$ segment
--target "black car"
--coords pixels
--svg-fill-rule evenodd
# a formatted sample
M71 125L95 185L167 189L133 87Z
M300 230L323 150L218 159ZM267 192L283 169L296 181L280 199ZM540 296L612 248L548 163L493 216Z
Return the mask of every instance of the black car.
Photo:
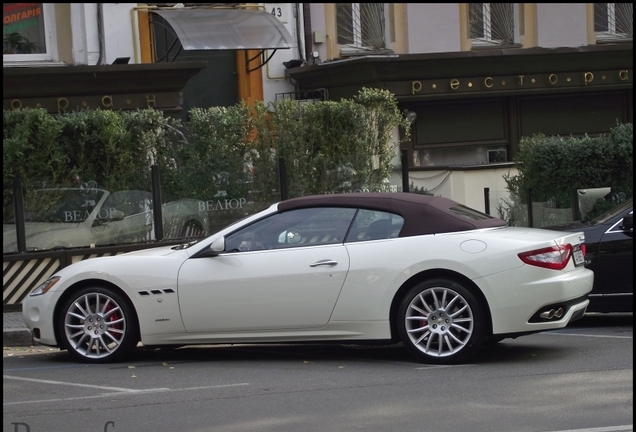
M594 271L594 284L593 289L589 296L590 304L587 309L588 312L633 312L633 198L630 198L607 212L588 222L574 222L548 228L567 231L584 231L585 237L587 267Z

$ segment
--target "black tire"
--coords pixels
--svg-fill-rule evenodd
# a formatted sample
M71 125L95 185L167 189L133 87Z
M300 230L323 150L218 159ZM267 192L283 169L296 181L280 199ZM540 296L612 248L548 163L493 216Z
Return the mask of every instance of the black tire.
M461 362L472 356L483 344L487 334L487 318L484 308L470 291L455 281L447 279L432 279L418 284L409 291L400 304L397 317L397 323L399 335L405 347L419 360L426 363L441 364L452 364Z
M139 340L138 323L133 309L129 301L121 296L111 288L97 287L84 287L74 293L64 303L57 318L58 331L61 347L67 350L76 358L87 363L105 363L121 361L131 354Z
M201 237L205 235L205 231L201 223L195 220L189 220L182 226L180 237L185 238Z

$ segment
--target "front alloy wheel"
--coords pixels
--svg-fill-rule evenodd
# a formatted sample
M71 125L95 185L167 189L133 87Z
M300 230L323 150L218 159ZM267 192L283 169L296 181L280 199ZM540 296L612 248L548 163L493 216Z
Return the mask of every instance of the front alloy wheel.
M401 339L408 350L423 362L441 364L451 364L464 360L473 354L483 344L485 333L485 316L479 303L469 291L461 285L451 280L438 279L422 283L413 288L407 295L400 306L398 328Z
M82 289L69 298L63 307L59 322L59 333L61 337L62 346L82 361L95 363L100 362L110 362L119 360L130 353L138 341L136 322L132 309L127 302L116 293L109 289L98 287Z

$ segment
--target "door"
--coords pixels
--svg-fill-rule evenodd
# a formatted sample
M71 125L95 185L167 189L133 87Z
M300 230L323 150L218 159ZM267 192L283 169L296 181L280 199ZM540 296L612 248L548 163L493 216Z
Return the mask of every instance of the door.
M342 244L313 247L260 251L250 251L188 260L180 269L178 281L180 306L185 327L188 332L212 332L317 328L326 325L334 308L345 279L349 264L347 251ZM328 261L334 264L320 264Z
M342 242L356 210L339 208L308 208L279 213L246 226L227 236L225 243L226 252L214 257L192 258L183 264L178 276L178 294L184 324L188 332L264 331L268 330L320 328L328 323L346 278L349 267L349 255Z
M233 106L239 102L238 79L236 50L183 50L180 42L169 24L159 15L151 14L153 22L153 35L155 58L155 62L207 61L209 65L188 81L183 90L183 111L173 114L183 120L187 120L187 114L189 110L196 107L201 108L207 108L215 106Z

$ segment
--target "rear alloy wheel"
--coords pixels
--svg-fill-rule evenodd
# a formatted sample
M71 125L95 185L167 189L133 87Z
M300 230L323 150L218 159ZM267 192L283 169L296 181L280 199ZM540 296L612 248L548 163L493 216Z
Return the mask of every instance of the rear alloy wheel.
M486 317L482 307L470 291L455 281L444 279L436 279L421 283L411 289L401 303L398 314L398 329L402 342L410 352L423 362L439 364L451 364L463 361L475 353L483 343L486 335Z
M78 291L64 303L58 322L58 328L62 347L67 349L70 353L84 362L95 363L119 361L131 353L139 339L135 315L128 301L124 299L111 289L99 287L87 287Z

